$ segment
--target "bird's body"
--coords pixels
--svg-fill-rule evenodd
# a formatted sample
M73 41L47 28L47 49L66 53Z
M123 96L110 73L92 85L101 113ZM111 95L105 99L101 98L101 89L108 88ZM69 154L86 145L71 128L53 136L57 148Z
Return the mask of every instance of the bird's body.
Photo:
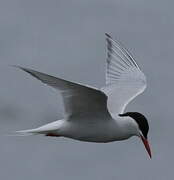
M42 134L48 136L53 136L57 137L61 136L83 141L103 143L122 140L130 138L132 136L136 136L141 137L150 156L151 156L150 148L147 141L147 135L149 128L147 120L142 114L135 112L124 113L125 108L129 102L144 91L146 87L146 78L143 72L142 72L130 53L117 42L112 39L108 34L106 34L107 46L108 50L106 68L106 86L100 89L77 83L54 77L34 70L17 66L21 69L30 74L45 84L50 86L59 91L62 96L64 105L64 119L47 124L38 128L20 131L16 131L21 134Z
M103 143L122 140L127 139L133 135L137 132L138 127L132 119L128 117L118 117L116 120L111 117L95 117L97 118L91 117L82 116L80 117L76 117L75 119L67 120L64 119L53 122L40 127L35 129L20 131L22 133L43 134L47 136L51 136L58 137L62 136L82 141L92 142Z

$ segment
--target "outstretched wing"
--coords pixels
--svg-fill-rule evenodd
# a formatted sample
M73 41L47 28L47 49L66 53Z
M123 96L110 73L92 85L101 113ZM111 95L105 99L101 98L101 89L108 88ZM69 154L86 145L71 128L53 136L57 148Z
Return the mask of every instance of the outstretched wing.
M119 114L123 113L124 110L127 104L138 95L144 91L146 87L146 78L143 72L142 72L130 53L118 42L113 40L111 36L107 34L106 33L107 49L107 54L106 75L106 87L102 88L102 90L108 97L108 101L107 103L108 109L112 116L113 117L117 116Z
M58 90L61 94L63 98L64 108L64 114L66 119L70 119L70 117L74 116L72 117L83 115L89 115L87 116L98 114L99 111L102 116L102 114L109 115L109 113L107 109L107 96L101 91L97 89L87 86L65 80L48 75L34 70L17 66L15 66L30 74L41 81L42 82Z

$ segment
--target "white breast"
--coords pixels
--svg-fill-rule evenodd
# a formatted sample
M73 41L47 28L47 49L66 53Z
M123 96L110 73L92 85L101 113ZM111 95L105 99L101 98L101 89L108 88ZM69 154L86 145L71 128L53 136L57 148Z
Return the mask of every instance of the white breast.
M107 120L107 118L104 122L103 120L88 121L84 119L83 119L76 121L65 121L64 127L63 125L61 129L59 129L57 133L60 135L60 132L62 136L78 140L92 142L106 142L117 141L127 139L132 136L136 134L138 128L131 118L127 117L118 117L117 120L111 119L113 120Z

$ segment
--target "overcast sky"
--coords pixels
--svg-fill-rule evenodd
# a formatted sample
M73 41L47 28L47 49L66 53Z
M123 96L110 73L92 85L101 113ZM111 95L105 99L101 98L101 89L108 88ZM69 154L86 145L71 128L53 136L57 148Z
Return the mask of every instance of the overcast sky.
M106 180L122 180L173 179L174 155L174 140L173 96L174 88L174 59L173 55L174 49L174 2L170 0L92 0L85 1L75 0L0 0L0 80L1 84L0 93L0 141L0 179L9 180L29 180L33 179L42 180L54 179L69 180L91 180L95 179ZM147 76L148 86L144 94L138 97L127 107L126 111L137 111L146 115L150 125L149 139L152 147L153 157L150 161L140 140L136 137L125 141L105 144L86 143L64 138L55 138L38 136L22 137L7 137L2 134L21 129L33 128L61 118L62 105L60 101L60 96L51 89L25 73L8 65L19 65L35 69L52 75L98 87L104 86L104 71L106 55L105 31L120 40L131 52L144 72Z

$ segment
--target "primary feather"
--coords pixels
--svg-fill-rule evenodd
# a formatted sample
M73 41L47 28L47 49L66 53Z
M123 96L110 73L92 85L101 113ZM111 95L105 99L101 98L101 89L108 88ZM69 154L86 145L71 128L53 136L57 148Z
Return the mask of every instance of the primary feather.
M46 84L58 90L62 96L64 105L64 118L68 120L74 117L80 116L81 114L88 115L92 114L93 115L98 113L110 115L109 114L107 110L107 96L101 91L99 89L84 85L78 83L72 82L59 78L42 73L31 69L18 66L20 69L30 74L34 77L38 79L45 84Z
M107 49L106 74L106 86L102 88L102 91L108 96L108 100L107 103L108 109L112 116L112 117L116 117L118 114L123 113L125 108L128 103L138 95L144 91L146 87L146 78L143 72L142 72L132 56L119 42L113 40L111 36L107 34L106 35Z

